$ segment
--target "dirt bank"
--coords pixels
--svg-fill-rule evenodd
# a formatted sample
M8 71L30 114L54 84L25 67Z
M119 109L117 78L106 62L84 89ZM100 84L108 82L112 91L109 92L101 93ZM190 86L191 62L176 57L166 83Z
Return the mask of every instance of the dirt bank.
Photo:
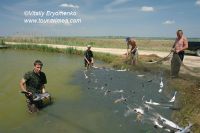
M126 49L109 48L100 48L94 47L91 49L95 52L108 53L116 55L123 55L126 51ZM200 66L200 57L190 55L186 55L183 63L187 66L190 67L195 67L199 68ZM147 55L154 54L159 56L160 57L164 57L168 55L170 53L166 52L155 51L143 50L139 50L139 54L142 55ZM85 50L86 48L87 47L77 46L60 45L56 44L35 44L37 45L43 45L55 48L67 48L72 47L77 49L78 50ZM14 45L19 44L27 44L27 43L11 42L6 42L4 43ZM35 43L29 43L29 44L33 44Z

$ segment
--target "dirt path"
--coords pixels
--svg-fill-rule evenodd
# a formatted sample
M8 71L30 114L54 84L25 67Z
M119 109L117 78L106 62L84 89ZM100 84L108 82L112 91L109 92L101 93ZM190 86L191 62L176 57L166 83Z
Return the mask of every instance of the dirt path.
M109 48L100 48L92 47L92 51L96 52L107 53L113 54L116 55L123 55L126 51L126 49ZM184 62L183 62L186 66L191 67L195 67L200 68L200 57L188 55L185 55ZM69 46L65 45L51 44L34 44L36 45L46 46L56 48L70 48L68 47L76 48L78 50L86 50L86 47L80 46ZM139 50L139 54L142 55L148 55L153 54L157 55L161 57L164 57L168 55L169 54L168 52L152 51L143 50ZM5 43L8 44L13 45L20 44L27 44L25 43L8 42ZM31 43L33 44L35 43Z

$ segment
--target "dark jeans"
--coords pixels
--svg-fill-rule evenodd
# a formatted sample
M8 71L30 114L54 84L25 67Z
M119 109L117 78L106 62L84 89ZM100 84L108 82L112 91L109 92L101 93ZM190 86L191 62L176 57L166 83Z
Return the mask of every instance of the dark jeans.
M89 65L87 61L84 59L85 68L86 67ZM91 63L92 60L90 59L86 59Z
M182 51L178 53L178 54L180 58L182 62L184 58L184 53L186 52Z

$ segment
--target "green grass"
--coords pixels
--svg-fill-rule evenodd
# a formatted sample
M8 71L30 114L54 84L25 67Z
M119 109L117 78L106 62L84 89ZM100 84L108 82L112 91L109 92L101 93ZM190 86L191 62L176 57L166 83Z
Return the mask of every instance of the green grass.
M15 36L13 37L1 37L6 41L16 42L33 43L37 43L52 44L56 44L74 46L84 46L91 45L92 47L111 48L121 48L125 49L126 47L125 37L121 36L117 37L108 36L102 37L37 37L19 36ZM140 50L144 50L161 51L166 51L168 52L171 48L174 42L174 38L150 38L136 37L136 42ZM200 38L191 38L188 40L193 41L200 41Z
M0 39L0 45L5 45L5 43L3 39Z
M182 75L183 78L180 79L170 80L169 81L170 86L173 86L175 90L177 90L180 94L179 99L179 103L178 103L181 108L181 110L179 111L175 111L173 114L173 119L178 123L181 125L188 125L189 121L190 122L194 124L193 128L192 128L194 133L199 133L200 131L200 99L199 101L200 93L200 82L198 78L193 77L186 75Z
M79 50L72 48L68 48L64 49L54 48L46 46L32 45L27 45L21 44L23 45L13 45L9 48L13 49L17 49L30 50L35 50L45 52L54 52L66 54L78 55L83 56L84 52L84 51ZM116 59L119 57L114 55L108 54L104 54L96 52L95 51L94 56L95 59L103 61L107 63L111 63Z
M105 38L107 37L101 38L93 38L73 37L8 37L4 39L6 40L5 41L17 42L34 43L35 43L56 44L74 46L84 46L91 45L92 47L111 48L121 48L126 49L126 45L125 38L120 37L118 38ZM139 49L144 50L164 51L168 51L170 50L172 45L173 45L174 40L172 39L165 39L159 38L154 40L154 38L136 38L136 42L139 48Z

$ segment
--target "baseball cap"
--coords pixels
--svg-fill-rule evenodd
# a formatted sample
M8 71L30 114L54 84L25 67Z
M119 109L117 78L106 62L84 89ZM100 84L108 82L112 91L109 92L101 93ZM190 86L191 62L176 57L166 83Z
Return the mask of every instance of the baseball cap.
M126 42L128 42L131 38L130 37L126 37Z

